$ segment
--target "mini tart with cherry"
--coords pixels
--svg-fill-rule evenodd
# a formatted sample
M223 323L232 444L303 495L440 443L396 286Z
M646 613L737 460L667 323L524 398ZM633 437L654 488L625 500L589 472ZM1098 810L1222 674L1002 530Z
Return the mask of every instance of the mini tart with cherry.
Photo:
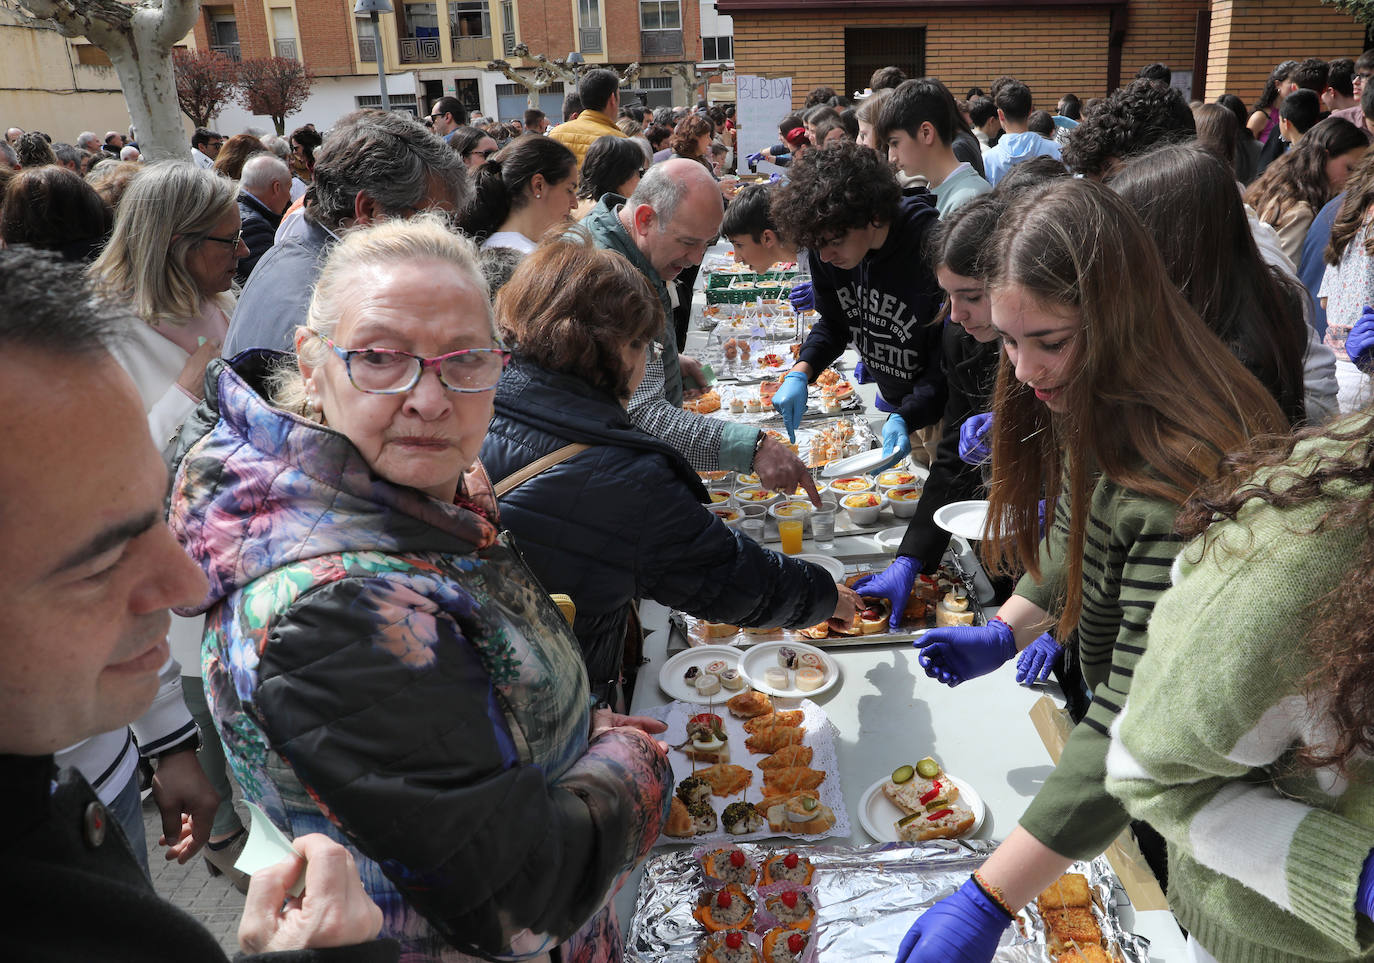
M765 904L767 909L778 921L782 926L800 929L809 929L814 921L816 914L815 906L808 894L800 889L786 889L766 897Z
M810 883L814 872L814 866L808 859L793 852L775 854L764 862L762 877L762 886L778 882L788 882L798 885L806 885Z
M699 963L760 963L760 957L757 950L741 930L730 930L710 934L700 945L698 959Z
M736 884L742 886L753 885L758 875L757 870L747 855L742 850L732 847L724 847L704 854L700 859L707 875L728 884Z
M800 929L785 927L777 927L768 931L763 937L763 963L798 963L802 958L812 937L810 932Z
M709 890L702 893L698 899L698 904L693 914L709 932L747 928L754 916L755 904L739 885L731 883L717 890Z

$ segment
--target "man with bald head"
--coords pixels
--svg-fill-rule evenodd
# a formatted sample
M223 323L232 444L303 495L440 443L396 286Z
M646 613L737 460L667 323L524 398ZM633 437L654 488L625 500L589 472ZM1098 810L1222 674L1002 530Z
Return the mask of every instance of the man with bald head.
M676 158L651 167L628 199L608 192L582 222L599 247L621 253L647 278L665 310L660 357L650 357L643 379L629 403L629 413L636 426L676 447L698 471L731 470L756 473L765 487L791 492L803 485L819 505L813 480L796 454L755 427L709 418L682 409L684 372L700 384L701 367L693 358L678 355L669 284L686 268L699 265L707 248L719 232L724 205L716 181L699 162Z
M287 163L273 153L264 152L251 155L244 164L240 178L238 204L241 217L241 231L243 240L249 251L249 255L239 260L235 278L241 286L245 283L260 259L272 246L284 212L291 202L291 173Z

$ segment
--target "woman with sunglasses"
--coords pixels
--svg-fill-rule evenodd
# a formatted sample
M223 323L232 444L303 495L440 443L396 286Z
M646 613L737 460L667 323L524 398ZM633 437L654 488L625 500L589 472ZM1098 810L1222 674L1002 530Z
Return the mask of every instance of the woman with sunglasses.
M564 959L618 960L620 940L606 900L656 840L670 800L671 772L656 722L593 710L577 638L500 528L496 502L478 455L492 412L494 390L508 356L495 337L486 287L473 245L431 214L351 231L330 252L296 343L296 357L258 351L215 366L214 390L181 436L170 523L211 580L204 654L215 718L244 793L287 833L322 832L351 847L368 892L384 911L384 935L400 940L404 959L541 959L561 945Z
M118 206L110 240L88 270L97 288L109 297L129 305L142 320L113 351L136 385L143 400L153 440L162 449L203 396L206 365L218 355L235 302L231 290L239 259L250 253L241 238L236 182L183 161L167 161L150 165L135 176ZM232 789L204 699L199 656L203 620L174 618L168 638L171 652L182 673L180 681L169 668L160 705L171 707L151 730L146 719L137 730L141 746L192 746L175 735L191 723L178 708L183 696L203 735L200 753L185 751L159 759L159 781L171 783L183 768L188 788L178 793L187 800L217 791L205 804L171 803L172 794L159 793L166 828L180 824L180 810L192 816L195 845L184 851L183 861L208 841L205 857L211 875L227 872L241 892L247 889L248 878L232 868L248 837L231 803ZM139 854L143 832L133 751L124 729L75 746L76 757L61 762L81 768L103 796L120 788L132 795L132 809L115 808L130 815L123 823ZM168 845L179 834L168 831Z

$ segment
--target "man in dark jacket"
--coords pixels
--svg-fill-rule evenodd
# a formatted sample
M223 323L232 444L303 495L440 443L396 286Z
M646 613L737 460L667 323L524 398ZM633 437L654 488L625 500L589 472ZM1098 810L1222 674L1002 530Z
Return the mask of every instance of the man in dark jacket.
M917 433L925 450L916 456L928 463L933 457L945 396L945 381L940 362L941 327L932 323L941 302L940 289L924 255L925 242L939 219L929 191L921 190L904 196L885 158L858 144L842 144L829 149L805 152L792 167L792 177L773 200L773 216L784 234L806 248L812 269L815 305L820 315L801 349L798 362L787 375L773 402L790 430L795 430L806 407L806 388L853 342L878 387L877 408L891 413L883 429L884 451L898 457L912 449L910 437Z
M56 770L53 751L128 723L149 708L167 652L168 606L197 603L207 591L206 579L180 548L163 518L168 473L148 435L145 413L133 384L105 347L136 320L118 305L99 303L77 270L47 253L22 249L0 252L0 300L9 308L0 319L0 426L11 455L0 464L0 537L7 549L0 563L0 764L3 878L0 897L6 910L5 959L24 961L227 961L214 936L189 916L159 898L136 862L123 832L76 769ZM294 845L308 860L305 900L286 904L286 890L300 871L298 859L279 863L254 875L238 937L245 952L286 951L290 961L395 961L400 949L391 941L369 942L381 928L381 912L366 895L347 851L322 836L306 836ZM23 403L37 391L50 401L38 411Z
M271 248L256 266L237 303L222 353L228 359L252 347L294 351L294 328L304 324L313 286L329 247L346 230L388 217L409 217L428 210L451 212L464 208L471 189L462 157L416 121L398 113L359 109L338 121L316 154L312 203L307 207L305 231Z
M245 284L254 268L273 243L283 213L290 204L291 173L286 163L273 154L264 152L250 157L243 165L238 198L242 237L250 255L239 260L235 280L241 285Z

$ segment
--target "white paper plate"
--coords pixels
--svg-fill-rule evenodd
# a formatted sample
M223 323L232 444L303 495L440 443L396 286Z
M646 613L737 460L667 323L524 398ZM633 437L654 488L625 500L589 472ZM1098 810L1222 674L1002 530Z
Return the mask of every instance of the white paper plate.
M880 841L900 841L894 824L905 814L883 794L882 787L888 782L890 777L886 777L871 785L862 795L858 808L859 820L865 831L874 839ZM944 777L954 784L960 791L958 804L974 813L975 823L963 837L973 837L981 828L986 818L986 806L979 794L964 780L946 773Z
M845 575L844 564L838 559L824 555L812 553L802 553L791 557L800 560L810 562L826 570L836 582L844 581Z
M821 472L822 477L827 478L874 473L901 461L902 456L884 455L881 446L852 456L828 462Z
M689 648L669 658L662 666L659 677L660 689L676 700L697 704L711 698L721 703L744 689L731 691L723 688L713 697L704 697L684 681L684 674L691 665L703 666L707 663L718 659L726 662L732 667L739 667L741 650L727 645L706 645Z
M908 525L901 525L878 532L873 537L880 547L885 551L894 552L899 548L908 530Z
M936 510L933 516L935 524L950 533L971 540L978 541L982 539L989 506L989 502L985 500L972 500L951 503Z
M840 675L838 664L824 650L799 642L772 642L761 644L745 650L738 666L747 683L755 689L770 695L789 698L814 698L828 691L838 683ZM797 688L779 689L767 685L764 681L765 669L778 666L777 653L780 648L785 646L791 647L799 653L807 652L820 655L825 667L825 678L821 686L814 690L805 691Z

